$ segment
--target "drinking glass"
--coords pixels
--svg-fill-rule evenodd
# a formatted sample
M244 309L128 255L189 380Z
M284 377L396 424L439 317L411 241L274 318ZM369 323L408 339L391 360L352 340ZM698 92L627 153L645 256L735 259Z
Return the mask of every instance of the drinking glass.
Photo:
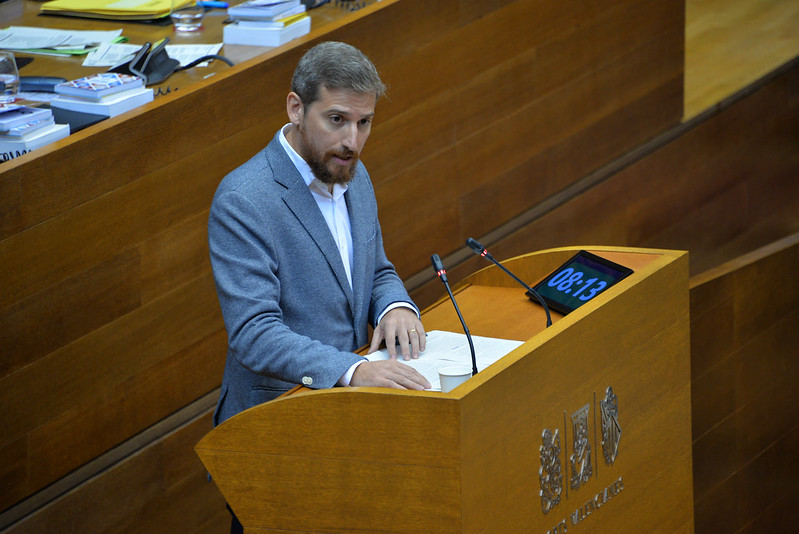
M4 51L0 51L0 81L2 84L2 91L0 91L0 103L10 103L14 101L19 90L20 82L18 71L13 53Z
M200 30L204 13L204 7L200 5L194 0L187 3L186 0L172 0L172 8L170 14L175 30L179 32L191 32Z

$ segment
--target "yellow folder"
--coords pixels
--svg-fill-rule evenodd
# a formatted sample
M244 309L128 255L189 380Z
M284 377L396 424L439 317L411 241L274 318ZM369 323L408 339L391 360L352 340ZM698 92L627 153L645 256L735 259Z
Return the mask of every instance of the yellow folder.
M111 19L118 20L142 20L158 18L168 16L171 10L193 4L196 0L174 0L174 7L173 0L53 0L41 5L41 12L47 14L68 15L82 17Z

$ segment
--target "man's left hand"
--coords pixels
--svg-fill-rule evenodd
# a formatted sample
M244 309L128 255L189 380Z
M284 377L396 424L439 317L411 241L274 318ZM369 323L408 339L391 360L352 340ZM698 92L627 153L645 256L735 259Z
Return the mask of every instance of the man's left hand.
M368 353L376 351L382 342L385 341L387 350L391 359L397 359L397 344L398 342L404 360L416 359L425 348L426 338L424 327L414 311L404 307L400 307L391 310L384 316L375 330Z

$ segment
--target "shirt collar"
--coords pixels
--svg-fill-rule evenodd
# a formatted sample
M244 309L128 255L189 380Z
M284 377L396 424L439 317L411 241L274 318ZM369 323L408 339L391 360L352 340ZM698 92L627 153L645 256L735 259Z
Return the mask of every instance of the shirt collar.
M309 165L294 149L287 140L285 133L293 125L289 123L280 129L279 140L282 146L302 177L307 186L315 191L335 200L338 200L347 190L347 184L334 184L332 196L327 186L315 177Z

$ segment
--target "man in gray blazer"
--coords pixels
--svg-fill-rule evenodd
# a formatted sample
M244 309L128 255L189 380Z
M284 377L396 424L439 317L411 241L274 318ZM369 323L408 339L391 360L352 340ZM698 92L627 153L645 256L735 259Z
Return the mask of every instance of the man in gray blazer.
M396 360L398 349L404 359L417 358L425 346L425 333L417 311L395 270L385 255L373 186L359 156L370 130L377 100L386 90L373 64L360 51L343 43L328 42L307 51L296 68L287 100L289 123L279 130L265 149L223 179L214 197L209 218L209 241L213 271L229 342L222 388L214 418L215 425L243 410L276 397L299 383L315 389L349 385L423 389L431 386L420 373ZM371 363L352 351L368 343L368 325L375 326L370 353L385 341L392 360Z

